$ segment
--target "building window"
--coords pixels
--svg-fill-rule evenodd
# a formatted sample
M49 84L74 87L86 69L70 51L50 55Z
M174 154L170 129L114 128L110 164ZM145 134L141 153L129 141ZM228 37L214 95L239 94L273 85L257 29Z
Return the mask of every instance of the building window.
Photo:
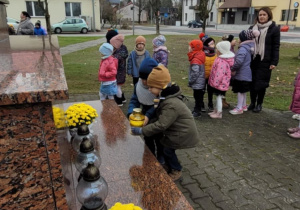
M26 1L26 7L27 11L29 14L29 15L34 17L35 16L44 16L44 10L43 12L44 4L43 2L41 2L42 6L42 9L40 6L37 1Z
M186 0L186 6L188 6L188 0Z
M242 21L247 21L248 11L243 11L242 16Z
M282 21L286 20L286 10L282 10L281 18L281 22Z
M185 13L185 21L187 21L187 13Z
M65 5L65 10L66 16L72 16L70 17L79 16L81 15L81 4L79 3L74 3L66 2Z
M191 6L193 6L193 0L191 0Z
M210 15L210 21L213 21L213 12L211 12Z
M297 19L298 13L298 9L294 9L292 10L282 10L281 19L281 21L285 21L289 20L292 21L296 21Z
M295 9L294 12L293 19L291 20L296 21L297 21L298 11L298 9Z

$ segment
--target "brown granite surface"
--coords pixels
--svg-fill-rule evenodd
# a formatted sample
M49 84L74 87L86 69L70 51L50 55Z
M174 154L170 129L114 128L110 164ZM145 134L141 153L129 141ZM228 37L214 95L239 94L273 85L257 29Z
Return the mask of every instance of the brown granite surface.
M58 41L56 36L50 36L0 36L0 105L18 104L42 102L65 99L68 99L68 90L63 68L62 60L59 51Z
M14 209L68 209L66 202L65 193L62 176L60 160L60 155L58 149L56 132L53 121L51 101L45 103L41 103L1 106L0 109L0 204L0 209L5 209L9 210Z
M86 101L86 103L94 107L97 111L99 116L93 124L92 130L98 139L98 143L97 147L100 153L102 163L100 169L101 174L108 183L109 192L105 202L109 208L117 202L126 203L133 203L145 209L154 210L188 210L193 209L180 191L145 145L142 139L138 136L134 136L130 134L130 126L128 121L122 112L113 100L106 100L102 102L98 101ZM77 202L75 191L77 184L77 180L79 173L73 165L71 155L72 147L69 142L71 138L67 132L59 131L59 145L61 153L63 170L68 204L71 209L80 209L81 205ZM65 110L72 104L68 103L62 105Z

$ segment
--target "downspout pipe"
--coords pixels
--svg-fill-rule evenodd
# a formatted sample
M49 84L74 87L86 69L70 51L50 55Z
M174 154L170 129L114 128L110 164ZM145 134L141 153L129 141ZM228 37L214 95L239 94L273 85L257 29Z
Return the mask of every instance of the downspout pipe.
M93 26L92 31L96 31L95 28L95 8L94 10L95 6L95 0L92 0L92 7L93 15L92 28Z

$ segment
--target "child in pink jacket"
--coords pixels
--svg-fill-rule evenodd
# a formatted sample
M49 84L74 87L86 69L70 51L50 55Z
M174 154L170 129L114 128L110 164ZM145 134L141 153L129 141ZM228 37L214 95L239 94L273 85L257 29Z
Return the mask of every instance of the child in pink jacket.
M294 84L294 90L292 100L292 102L290 106L290 110L295 113L298 114L300 114L300 71L299 71L295 79ZM297 127L293 128L288 128L287 132L289 136L296 139L300 139L300 121L299 124Z
M99 95L100 95L100 100L110 99L114 99L114 95L116 95L117 91L116 74L117 76L118 61L116 58L112 57L113 50L113 46L109 43L105 43L100 46L99 50L102 55L103 55L102 60L101 60L98 74L98 78L101 83Z
M227 41L221 41L216 45L218 58L216 58L212 67L211 73L209 79L209 84L213 89L213 93L217 96L216 101L216 106L214 111L210 113L209 114L211 118L222 118L222 96L224 96L226 92L229 88L229 85L231 77L231 67L233 66L234 62L234 58L235 54L230 51L230 43Z

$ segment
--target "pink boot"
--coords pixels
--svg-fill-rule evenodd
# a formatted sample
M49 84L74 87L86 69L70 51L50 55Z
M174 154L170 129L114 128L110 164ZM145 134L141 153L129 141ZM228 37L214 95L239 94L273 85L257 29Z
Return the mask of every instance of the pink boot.
M217 110L214 109L212 112L208 113L208 115L212 115L217 113Z
M294 127L296 128L289 128L288 127L287 132L291 134L292 133L294 133L300 130L300 128L298 127Z
M288 134L291 138L300 139L300 130L296 131L298 132L292 133L288 133Z
M222 112L217 112L215 113L210 115L211 118L216 119L221 119L222 117Z

